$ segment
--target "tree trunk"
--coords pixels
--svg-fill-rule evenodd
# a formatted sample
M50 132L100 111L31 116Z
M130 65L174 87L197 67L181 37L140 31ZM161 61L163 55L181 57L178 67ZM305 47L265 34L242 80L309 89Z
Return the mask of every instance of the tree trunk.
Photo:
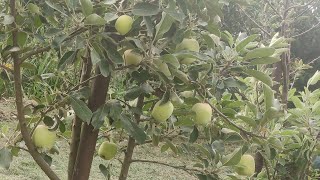
M73 123L72 130L72 136L71 140L69 157L68 170L68 179L71 180L72 178L74 166L76 159L78 151L80 140L81 131L82 121L78 116L76 116ZM87 57L82 59L84 60L82 67L82 71L80 83L84 82L85 81L90 78L92 67L92 65L89 50L87 50ZM88 82L84 84L83 83L80 87L79 85L79 89L88 85L90 83Z
M30 154L35 161L48 177L52 180L59 180L59 178L53 171L47 163L38 152L31 139L29 132L27 123L24 116L23 97L22 81L21 76L21 71L20 62L21 62L17 52L12 52L12 56L14 67L14 80L15 98L17 114L17 118L19 122L21 133L24 141L27 147ZM17 29L16 24L14 21L11 26L12 28L12 38L13 46L15 47L19 47L18 44L18 27ZM15 21L16 19L16 1L14 0L10 0L10 12Z
M129 170L132 160L132 158L135 146L136 145L135 140L134 138L130 136L128 142L124 160L122 164L121 170L119 178L119 180L126 180L128 175ZM137 107L138 109L142 109L144 100L144 95L140 95L138 98ZM140 120L140 115L138 114L134 114L137 125L138 124Z
M264 163L263 164L264 160L263 157L260 152L256 152L255 155L255 163L256 161L255 166L255 176L259 174L262 170Z
M99 131L99 129L95 129L91 124L83 123L82 129L78 151L72 179L75 180L89 180L90 171L91 167L97 139ZM92 112L96 111L99 107L105 104L106 99L110 81L110 76L104 77L100 75L94 81L91 93L89 100L88 105ZM100 73L98 66L96 71L99 75Z

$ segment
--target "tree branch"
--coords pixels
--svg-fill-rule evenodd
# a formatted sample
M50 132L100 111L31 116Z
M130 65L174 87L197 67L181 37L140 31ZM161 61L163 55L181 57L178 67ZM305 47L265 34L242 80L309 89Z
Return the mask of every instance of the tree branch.
M312 27L305 31L296 35L292 36L292 38L295 38L303 35L311 31L320 26L320 21L318 21L318 23L312 26Z
M207 173L203 171L202 171L199 169L192 168L188 168L184 165L185 166L181 166L171 165L166 163L150 160L132 159L134 160L131 160L131 163L137 162L146 163L150 163L157 164L170 167L173 168L182 170L188 173L189 174L195 176L190 172L195 172L203 174Z
M252 18L248 15L250 14L248 14L244 11L240 5L238 5L239 9L251 20L254 24L266 34L270 37L271 37L271 34L268 32L260 25Z
M314 2L316 0L310 0L309 2L304 5L300 4L291 6L286 9L285 12L286 13L290 10L294 8L300 8L308 6Z
M205 96L201 93L199 89L196 89L197 93L203 98L205 102L209 104L214 111L215 112L220 116L222 117L224 121L241 131L241 132L250 136L261 138L265 138L264 137L256 134L252 132L247 131L240 127L231 120L219 110L214 106L213 106L211 102L207 100Z
M17 117L18 118L22 136L24 140L30 154L33 158L35 161L50 179L55 180L59 180L58 176L56 175L47 163L41 156L37 151L37 150L32 141L28 131L27 123L24 116L23 107L23 98L22 85L21 72L20 61L19 56L17 52L12 52L11 55L14 62L14 82L16 103ZM10 10L11 14L14 19L14 21L11 26L13 30L12 31L13 45L14 47L18 47L18 30L15 23L16 19L16 1L14 0L10 0Z
M27 59L31 57L40 53L41 53L51 50L51 46L49 44L49 46L37 48L36 49L29 52L25 54L25 55L20 58L21 63L25 61ZM72 33L65 39L61 42L65 42L82 33L88 30L88 28L82 28L84 27L80 28L76 30Z
M265 0L265 1L277 15L281 18L282 18L282 16L279 12L273 5L269 0Z

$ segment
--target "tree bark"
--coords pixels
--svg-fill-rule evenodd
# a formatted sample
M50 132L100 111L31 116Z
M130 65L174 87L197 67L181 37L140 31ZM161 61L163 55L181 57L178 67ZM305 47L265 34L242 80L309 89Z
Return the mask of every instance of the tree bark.
M128 141L127 148L125 154L124 160L122 164L121 170L119 178L119 180L126 180L128 175L129 170L132 160L132 158L135 146L136 145L135 140L134 138L130 136ZM144 95L140 95L138 98L137 107L138 109L142 109L144 100ZM138 114L134 114L136 122L137 123L139 123L140 119L140 115Z
M37 151L31 139L28 128L27 123L25 120L23 109L23 93L21 75L20 59L17 52L12 52L12 56L14 67L14 80L15 98L17 113L17 118L18 118L22 136L30 154L35 161L39 166L51 180L59 180L59 178L53 171L47 163ZM16 26L15 22L11 24L12 30L13 46L15 47L19 47L18 44L18 30ZM15 5L16 1L14 0L10 0L10 10L11 14L14 18L14 22L16 19L16 7Z
M90 171L92 163L97 139L99 131L99 129L95 129L91 124L83 123L82 128L79 147L78 148L78 152L74 168L72 180L89 180ZM96 111L97 109L105 103L109 86L110 80L110 76L106 77L102 76L98 76L94 81L89 100L88 105L92 112ZM95 73L101 74L98 66Z
M256 161L255 166L255 176L257 176L262 170L264 164L264 160L263 157L260 152L256 152L255 155L255 163Z
M72 178L74 166L76 159L78 151L80 140L81 131L82 121L78 116L76 116L73 123L72 130L72 136L71 140L69 157L68 170L68 179L71 180ZM82 59L84 60L82 67L82 71L80 83L81 83L89 79L90 77L92 68L92 64L90 56L89 49L87 51L87 57ZM89 81L79 86L79 89L83 87L88 86L89 82Z

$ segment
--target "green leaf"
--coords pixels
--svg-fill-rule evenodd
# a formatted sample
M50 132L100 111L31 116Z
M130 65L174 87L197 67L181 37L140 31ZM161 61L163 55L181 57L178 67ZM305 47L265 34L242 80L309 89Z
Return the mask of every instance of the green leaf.
M0 150L0 167L2 167L6 169L9 169L10 165L12 161L12 156L11 152L8 148L4 147Z
M255 34L253 35L252 35L239 42L236 46L236 51L239 52L245 48L249 43L253 41L258 37L261 35Z
M108 179L110 179L110 165L109 165L106 167L105 165L101 164L99 166L100 173L101 172L104 176L105 177Z
M273 84L272 80L270 76L260 71L250 69L247 69L243 71L250 76L251 76L259 80L264 83L270 87L274 86L273 85Z
M77 52L78 51L69 51L65 53L59 61L58 66L58 70L60 70L60 71L64 69L66 66L66 65L71 63L75 60Z
M268 47L264 47L262 48L257 48L253 50L248 52L244 58L244 60L248 60L258 58L268 57L274 54L275 50L276 49Z
M87 107L86 103L79 99L78 99L74 96L70 96L71 105L75 113L80 119L89 124L93 114L91 110Z
M25 62L21 63L21 67L27 69L32 70L36 70L37 68L38 67L33 64L29 62L23 61Z
M280 58L274 57L265 57L261 58L253 59L250 63L250 65L254 65L265 64L271 64L281 61Z
M121 56L117 50L117 46L113 43L106 39L102 40L102 45L104 49L107 53L108 58L113 62L117 64L123 64L124 61L122 56Z
M123 127L129 135L133 137L138 143L143 144L145 142L146 138L147 137L145 132L134 122L131 119L128 115L122 114L120 119Z
M98 63L100 70L101 74L105 77L108 77L112 71L112 70L108 62L104 59L105 60L103 60L99 62Z
M304 103L300 100L301 99L296 96L294 96L289 99L293 102L293 103L296 108L304 109L303 108L305 107Z
M167 32L168 32L172 25L174 21L174 19L169 15L165 12L162 12L162 17L160 21L156 26L156 31L155 40L157 40L161 38L162 38L163 35Z
M240 162L242 154L242 148L239 148L235 149L232 153L227 155L222 158L222 162L223 166L232 166L236 165Z
M170 54L164 54L166 55L162 55L160 58L163 62L171 64L175 67L178 68L180 67L180 64L178 60L174 55Z
M165 141L166 143L172 151L176 154L178 153L177 147L169 140L167 138Z
M94 129L98 129L104 124L105 118L108 115L109 111L109 107L105 104L99 108L94 112L92 116L92 120L91 123L94 128Z
M268 140L269 144L273 147L279 150L283 150L283 148L284 148L282 143L279 139L279 138L274 137L270 137Z
M256 127L256 121L253 119L249 117L245 116L235 116L247 124L253 127Z
M265 103L266 111L273 106L274 98L274 93L272 89L268 86L264 84L263 86L264 98Z
M194 128L191 134L190 135L189 141L190 143L194 143L198 138L199 134L199 132L196 126L194 126Z
M92 0L80 0L81 8L82 6L82 11L85 16L90 16L88 15L92 14L93 10L93 5L91 1Z
M320 79L320 72L318 69L313 76L308 80L307 87L309 87L311 85L315 85Z
M84 23L86 25L91 25L102 26L106 24L107 23L105 19L100 16L96 14L91 14L85 18Z
M62 15L67 16L68 16L64 10L63 7L62 7L56 3L49 1L51 0L47 0L45 1L48 6L54 9L62 14Z
M132 10L132 14L134 15L141 16L150 16L158 14L160 10L158 6L147 2L140 2L142 3L138 3L135 5L134 6Z
M163 10L165 12L169 15L176 20L180 22L184 22L182 21L186 18L185 14L178 9L167 8Z
M38 6L32 3L30 3L27 5L27 9L32 13L39 14L41 14L40 9Z

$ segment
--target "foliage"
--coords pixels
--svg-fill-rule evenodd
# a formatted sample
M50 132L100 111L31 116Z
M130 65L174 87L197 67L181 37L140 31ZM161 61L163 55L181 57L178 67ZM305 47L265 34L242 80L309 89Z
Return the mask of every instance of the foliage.
M17 16L9 15L9 3L0 4L4 8L2 26L6 29L0 42L2 64L8 63L23 67L23 77L30 82L23 82L25 98L37 100L36 104L26 105L23 109L26 123L21 123L24 119L20 117L20 127L26 124L31 132L40 122L44 123L61 136L69 139L74 129L73 123L79 118L83 124L82 135L88 126L92 128L89 133L100 131L99 145L103 138L120 142L127 138L129 144L119 148L126 151L123 167L136 162L149 162L143 159L131 159L129 150L137 145L151 143L156 147L162 141L161 152L170 150L178 155L186 155L194 158L194 164L184 166L164 165L187 171L200 179L242 179L246 177L237 176L235 170L243 154L261 154L263 158L265 178L283 178L311 176L310 165L317 148L317 123L319 119L319 90L311 91L308 87L314 85L320 80L318 71L300 95L291 90L289 98L296 107L286 110L276 97L273 89L272 65L280 61L280 56L288 51L290 39L281 37L276 32L268 39L258 34L247 35L238 31L228 32L219 27L219 23L226 18L221 9L229 5L228 1L211 0L130 1L93 1L89 0L73 1L34 1L16 1ZM214 111L209 124L196 124L195 114L191 109L196 103L207 103ZM165 122L158 122L152 116L152 109L170 102L174 105L173 114ZM8 168L11 154L16 153L22 148L18 143L21 139L9 143L0 152L0 164ZM133 17L132 29L127 33L118 33L115 27L116 18L124 14ZM142 56L142 61L137 66L124 64L123 55L126 50ZM192 49L184 48L179 44L187 39L198 42L200 46ZM105 84L98 84L101 77L111 78L111 86L105 89ZM106 167L101 163L100 170L108 178L111 166ZM96 109L97 100L108 94L108 100ZM85 74L86 68L90 70L90 78L84 81L78 76ZM41 156L50 164L52 160L48 151ZM67 113L72 108L77 118L70 117ZM230 152L225 147L232 143L236 145ZM44 53L40 58L32 58L38 53ZM80 145L85 142L86 137L81 136ZM302 166L296 167L296 162L301 162ZM94 93L104 91L101 96ZM91 141L96 145L97 137ZM16 79L18 70L14 69ZM18 31L13 30L16 24ZM242 5L244 1L236 1ZM187 97L185 92L191 92ZM15 58L16 52L19 58Z

